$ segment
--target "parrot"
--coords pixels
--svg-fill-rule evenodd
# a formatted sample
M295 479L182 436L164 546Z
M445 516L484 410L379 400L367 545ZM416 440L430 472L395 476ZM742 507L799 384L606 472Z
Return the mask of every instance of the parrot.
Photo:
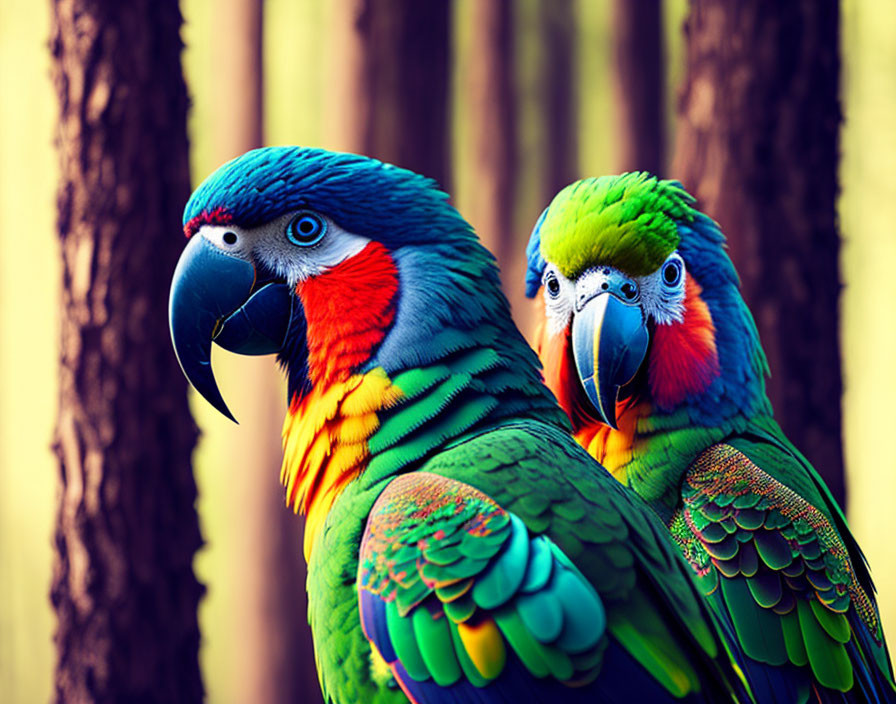
M759 701L894 701L893 676L868 565L831 493L805 457L789 442L775 420L764 386L769 370L753 318L739 292L739 282L718 224L697 209L697 202L680 183L642 172L578 180L559 191L537 220L527 245L526 296L543 300L535 347L544 365L544 378L570 419L576 440L621 483L636 492L660 517L746 660L741 663Z
M276 355L285 372L289 406L283 428L282 482L287 506L305 516L308 610L321 689L327 702L692 702L753 701L724 636L665 527L640 499L616 481L575 442L565 414L543 382L537 356L513 323L494 260L434 181L413 172L363 156L295 146L254 149L221 166L194 190L183 212L187 243L173 273L168 320L175 353L189 382L211 405L232 420L211 367L211 343L241 355Z

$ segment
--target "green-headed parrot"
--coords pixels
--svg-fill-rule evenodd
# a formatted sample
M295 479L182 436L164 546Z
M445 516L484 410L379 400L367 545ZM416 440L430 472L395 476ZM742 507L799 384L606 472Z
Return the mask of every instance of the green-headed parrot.
M731 626L746 660L744 666L759 701L895 701L892 672L868 568L841 512L817 473L780 431L765 392L766 361L753 320L739 293L739 283L717 224L695 208L695 201L677 182L660 180L644 172L580 180L560 191L536 223L528 247L527 296L543 291L545 317L536 341L547 381L570 418L578 441L622 483L634 489L662 518L720 614Z
M281 476L289 506L306 514L305 546L309 615L324 698L337 702L465 702L593 702L750 701L689 570L660 522L639 498L613 480L571 437L567 418L541 380L537 358L512 323L493 260L432 180L369 158L300 147L271 147L249 152L217 169L190 197L183 220L189 240L175 272L169 304L173 344L187 378L208 401L229 417L209 364L211 342L243 354L277 354L288 376L289 408L283 431L284 458Z

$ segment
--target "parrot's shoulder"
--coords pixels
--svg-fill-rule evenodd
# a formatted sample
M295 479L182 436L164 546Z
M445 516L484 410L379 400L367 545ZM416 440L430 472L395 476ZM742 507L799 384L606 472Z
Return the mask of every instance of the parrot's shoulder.
M844 514L828 488L809 461L790 443L773 420L767 417L763 422L758 422L744 432L730 437L726 444L742 455L742 464L758 485L767 485L769 493L777 495L781 493L779 485L793 493L802 502L805 512L813 516L821 516L831 527L831 532L825 531L825 540L829 535L832 542L844 548L856 578L864 591L872 598L875 590L865 556L851 532ZM769 477L776 482L770 484Z
M743 433L732 436L724 444L735 449L754 465L766 474L791 490L805 501L829 517L837 510L835 506L830 505L833 501L820 484L821 481L806 459L780 434L756 434L748 430Z
M665 526L635 494L618 482L567 434L550 425L534 421L518 421L462 439L431 458L421 470L463 482L486 494L505 510L520 519L531 534L546 536L573 562L599 594L607 610L611 631L626 651L633 653L655 672L690 681L683 687L695 686L693 669L696 660L717 657L719 645L686 566L669 540ZM652 659L658 648L666 651L685 648L695 656L689 664L686 657L663 662ZM651 643L644 642L644 634L650 634Z
M809 665L820 684L844 691L853 685L854 669L866 667L854 655L855 648L872 651L885 672L885 649L872 587L863 583L864 562L857 573L851 538L842 536L833 517L756 462L798 461L775 447L763 449L760 442L738 440L713 445L698 456L685 475L682 487L683 508L673 519L670 528L710 594L720 594L745 653L751 658L774 665ZM798 466L784 476L799 476ZM861 629L863 637L853 635Z
M639 587L639 574L665 583L670 590L679 587L686 592L691 588L690 579L683 580L682 566L661 522L635 494L617 481L567 434L552 426L534 421L523 421L505 425L489 432L472 436L434 456L422 469L470 484L488 495L508 511L519 517L533 534L547 534L583 572L606 600L625 603ZM681 600L687 604L690 594L684 593Z
M426 470L468 483L486 493L509 511L520 517L532 533L549 533L571 559L576 560L589 544L616 545L620 551L628 551L628 542L637 541L639 530L653 540L653 528L642 520L646 512L645 506L615 480L566 433L550 425L534 421L517 421L464 439L436 455L422 467Z
M745 560L745 546L755 548L760 566L776 572L796 561L801 563L799 575L786 575L792 580L804 574L823 573L833 580L829 585L820 581L815 586L822 601L841 612L849 601L848 589L853 577L847 550L836 528L826 514L762 468L733 444L721 443L712 446L699 455L685 475L682 492L685 522L698 536L718 569L725 575L739 571L727 562L735 557L745 576L754 577L752 560Z
M559 548L546 536L531 537L522 521L474 486L430 472L414 472L394 478L380 495L368 518L359 557L357 579L362 628L407 691L422 700L447 688L459 696L495 682L504 694L526 695L526 682L540 691L565 682L586 684L597 676L605 647L606 612L598 593ZM533 677L520 679L526 671Z

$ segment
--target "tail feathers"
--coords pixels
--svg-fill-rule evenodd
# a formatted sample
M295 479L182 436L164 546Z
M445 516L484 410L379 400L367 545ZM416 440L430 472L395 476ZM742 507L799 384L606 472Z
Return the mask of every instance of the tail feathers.
M896 690L893 685L874 662L869 662L866 655L871 644L862 641L870 638L863 629L847 645L847 653L853 666L854 684L846 693L826 688L813 681L811 670L808 666L799 667L791 664L776 666L758 662L738 653L736 658L744 671L757 703L772 702L778 704L896 704Z
M615 643L607 651L597 681L580 687L566 686L549 677L534 678L514 654L510 654L502 676L482 688L463 678L448 687L440 687L431 680L417 681L410 677L398 660L393 665L394 674L413 704L518 704L525 701L534 704L595 704L628 704L634 701L654 702L658 704L707 704L720 701L717 697L693 694L683 699L677 699L644 672L643 667Z
M563 685L551 677L537 678L532 676L515 654L511 652L501 676L484 687L477 687L464 677L449 686L439 686L431 679L421 681L413 680L398 660L391 664L396 679L413 704L518 704L525 701L534 704L596 704L629 704L633 702L649 702L657 704L710 704L733 701L728 694L719 690L695 692L681 699L674 697L652 677L646 675L643 666L616 642L611 641L605 653L600 672L594 681L579 687Z
M852 636L845 647L853 672L853 686L845 692L822 688L816 684L813 688L811 701L821 704L896 704L896 688L893 684L886 647L875 642L865 625L853 610L849 618Z
M790 665L772 665L754 660L746 656L740 646L735 628L720 589L716 588L707 598L714 614L718 625L725 636L725 641L733 650L731 657L736 661L748 683L756 702L763 704L806 704L811 701L811 682L808 669Z
M772 665L756 661L738 651L733 654L749 683L756 701L760 703L791 704L896 704L896 691L888 673L881 669L889 663L885 652L877 659L872 655L880 651L880 647L873 639L862 622L854 615L850 618L853 636L846 645L846 651L853 668L853 686L845 692L824 688L814 681L811 669L807 666L797 666L790 663L783 665ZM708 599L729 642L737 644L736 633L720 595L719 589Z
M854 623L858 620L854 612L851 618L853 635L846 647L850 660L853 664L854 680L853 688L845 694L854 696L846 702L868 702L872 704L896 703L896 690L892 681L892 674L881 669L881 664L872 656L882 647L875 642L863 623ZM885 666L888 661L884 652L883 657Z
M737 658L751 687L756 702L763 704L767 703L782 704L807 704L812 701L812 691L811 684L807 675L808 670L793 665L773 666L753 660L739 653Z

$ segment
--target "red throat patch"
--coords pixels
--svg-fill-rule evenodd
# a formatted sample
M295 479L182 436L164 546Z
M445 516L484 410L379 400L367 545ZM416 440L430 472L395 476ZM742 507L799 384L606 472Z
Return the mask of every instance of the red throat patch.
M297 285L297 293L302 301L307 322L309 351L309 377L313 383L326 385L344 380L362 364L368 360L376 347L382 340L394 317L398 278L397 268L387 249L380 243L370 242L362 251L322 274L308 278Z
M578 377L569 340L570 334L569 328L555 335L550 335L542 307L540 307L542 317L536 332L536 351L542 361L544 382L557 398L559 404L569 418L576 432L582 428L601 423L591 411L592 406L587 398Z
M569 328L562 333L552 336L548 334L546 322L543 318L536 334L536 350L543 364L545 383L555 395L561 407L570 419L576 440L622 483L626 483L626 476L623 467L630 461L638 420L650 411L646 404L638 404L632 399L617 401L616 408L618 430L614 430L595 417L591 404L585 393L577 374L569 339Z
M715 339L715 330L708 306L701 298L702 289L690 275L686 275L686 289L683 322L666 325L657 325L654 332L649 362L648 377L651 398L657 407L663 410L671 410L688 397L705 391L720 372L720 368Z

